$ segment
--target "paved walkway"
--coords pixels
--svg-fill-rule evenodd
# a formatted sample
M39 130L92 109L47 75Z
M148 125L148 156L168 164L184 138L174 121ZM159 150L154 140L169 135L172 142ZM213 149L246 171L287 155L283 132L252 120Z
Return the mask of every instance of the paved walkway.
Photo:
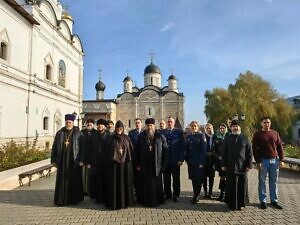
M182 224L186 225L195 224L300 224L300 173L284 170L280 171L279 188L279 194L280 202L284 209L278 210L270 207L266 210L262 210L258 208L257 183L257 171L253 169L249 174L249 185L250 205L241 211L229 211L224 203L212 200L201 199L199 204L193 206L190 202L192 194L191 183L187 178L187 173L185 165L182 170L182 193L178 203L168 201L163 205L158 208L145 208L139 205L134 207L122 210L112 211L106 209L101 205L96 205L87 197L85 201L76 206L64 207L54 207L53 202L55 176L40 179L32 183L32 187L26 186L10 191L0 191L0 224L49 224L53 225L58 224L107 224L111 225L148 224ZM217 185L216 183L213 196L217 197L218 193Z

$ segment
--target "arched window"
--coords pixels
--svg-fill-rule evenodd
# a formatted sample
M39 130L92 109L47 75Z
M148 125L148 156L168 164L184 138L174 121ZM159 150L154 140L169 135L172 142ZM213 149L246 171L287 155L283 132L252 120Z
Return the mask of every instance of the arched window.
M66 66L64 61L62 60L60 60L59 63L59 71L58 80L58 84L63 87L65 87L66 77Z
M6 60L7 60L8 54L8 47L6 43L2 42L1 41L0 48L0 58Z
M49 130L49 117L47 116L43 118L43 130Z
M46 79L48 80L52 80L52 70L51 65L47 64L46 67Z

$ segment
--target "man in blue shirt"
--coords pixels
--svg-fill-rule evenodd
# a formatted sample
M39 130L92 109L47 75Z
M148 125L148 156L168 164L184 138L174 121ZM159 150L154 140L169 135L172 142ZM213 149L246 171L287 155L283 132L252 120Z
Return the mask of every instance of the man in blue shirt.
M180 168L183 163L185 156L185 142L182 130L174 128L175 124L175 119L172 117L168 117L167 124L167 129L165 129L163 133L167 140L169 156L168 154L168 166L164 173L164 189L165 199L169 199L173 197L173 202L178 202L180 191ZM172 196L171 183L171 175L173 180L173 194Z
M138 138L138 137L142 131L142 122L140 118L136 118L135 121L135 129L131 130L128 134L129 137L132 143L134 152L135 152L137 142ZM140 174L137 170L135 156L133 159L133 179L135 190L135 194L137 198L138 202L139 202L138 196L139 190L139 186Z

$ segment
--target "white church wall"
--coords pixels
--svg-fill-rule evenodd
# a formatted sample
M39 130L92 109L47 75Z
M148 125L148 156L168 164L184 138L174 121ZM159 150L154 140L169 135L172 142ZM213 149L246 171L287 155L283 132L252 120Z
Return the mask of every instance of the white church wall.
M42 7L34 6L32 11L35 15L35 19L39 21L40 25L31 25L13 9L1 0L0 11L0 33L5 28L11 43L10 50L10 61L0 61L0 76L1 80L0 85L0 142L2 143L13 139L17 141L25 141L27 136L30 142L37 134L42 146L47 142L51 145L54 135L64 124L64 115L75 111L78 115L81 110L82 106L81 100L82 96L83 59L81 50L72 46L71 41L66 39L53 25L55 18L53 11L49 10L49 5L42 3ZM58 80L59 60L63 59L66 65L66 87L59 87ZM52 70L52 80L45 80L45 67L46 61L51 62ZM47 9L44 14L51 22L40 16L40 9ZM43 126L43 117L48 117L48 125L46 130ZM55 9L56 13L62 9ZM29 85L29 77L32 83ZM77 126L78 121L74 122Z
M8 64L13 65L16 69L21 71L25 73L28 72L29 58L28 60L29 50L29 41L31 32L29 28L30 24L22 17L18 14L16 14L14 10L8 5L5 2L1 1L0 8L0 33L5 29L8 35L9 43L9 57ZM0 62L1 64L1 59Z
M27 93L26 89L24 90L21 85L19 85L17 81L8 78L0 74L2 83L1 81L0 86L0 102L2 118L1 119L1 125L2 129L1 134L1 138L25 137L26 131L26 126L24 126L26 119L26 111Z

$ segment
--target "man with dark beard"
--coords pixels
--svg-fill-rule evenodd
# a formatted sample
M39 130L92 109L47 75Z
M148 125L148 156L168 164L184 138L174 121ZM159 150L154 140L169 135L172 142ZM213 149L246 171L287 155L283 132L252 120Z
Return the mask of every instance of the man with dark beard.
M89 156L89 152L92 151L92 143L93 138L96 133L96 129L94 129L94 119L88 118L86 122L86 129L82 130L81 145L81 153L83 156L85 165L84 165L82 170L83 178L83 188L84 194L90 194L90 184L89 186L90 180L90 165L87 164L87 157Z
M162 173L166 168L168 164L167 154L167 143L165 138L160 132L156 131L155 125L155 121L152 117L145 120L146 129L139 135L135 149L135 155L136 159L137 169L140 173L139 180L140 184L139 185L140 189L138 193L138 198L139 202L145 206L155 207L160 204L164 203L164 197L162 179Z
M106 167L104 165L105 161L104 157L106 148L107 138L109 135L106 131L105 133L106 125L106 120L100 118L97 122L97 130L94 135L92 141L92 147L87 158L87 163L90 168L91 168L90 183L90 197L96 199L95 203L104 203L105 189L105 171Z
M106 132L111 135L115 134L114 133L114 122L111 120L107 120L106 125Z
M233 120L231 123L231 134L226 135L223 145L222 170L226 172L225 202L226 202L230 209L237 210L241 210L241 207L245 207L248 202L248 194L247 173L252 166L252 158L253 156L251 144L247 137L241 133L241 128L237 120Z
M114 210L118 209L125 208L134 204L135 200L134 200L133 177L132 163L133 151L133 147L129 137L124 133L124 126L121 121L117 121L115 128L115 132L110 138L108 146L106 160L108 167L108 177L106 206L109 208Z
M57 132L54 141L52 148L51 159L51 163L57 167L56 186L55 184L54 204L58 206L72 204L77 204L78 202L83 200L82 173L83 160L80 160L80 141L81 133L78 127L75 127L74 124L75 116L72 114L65 114L65 126Z

